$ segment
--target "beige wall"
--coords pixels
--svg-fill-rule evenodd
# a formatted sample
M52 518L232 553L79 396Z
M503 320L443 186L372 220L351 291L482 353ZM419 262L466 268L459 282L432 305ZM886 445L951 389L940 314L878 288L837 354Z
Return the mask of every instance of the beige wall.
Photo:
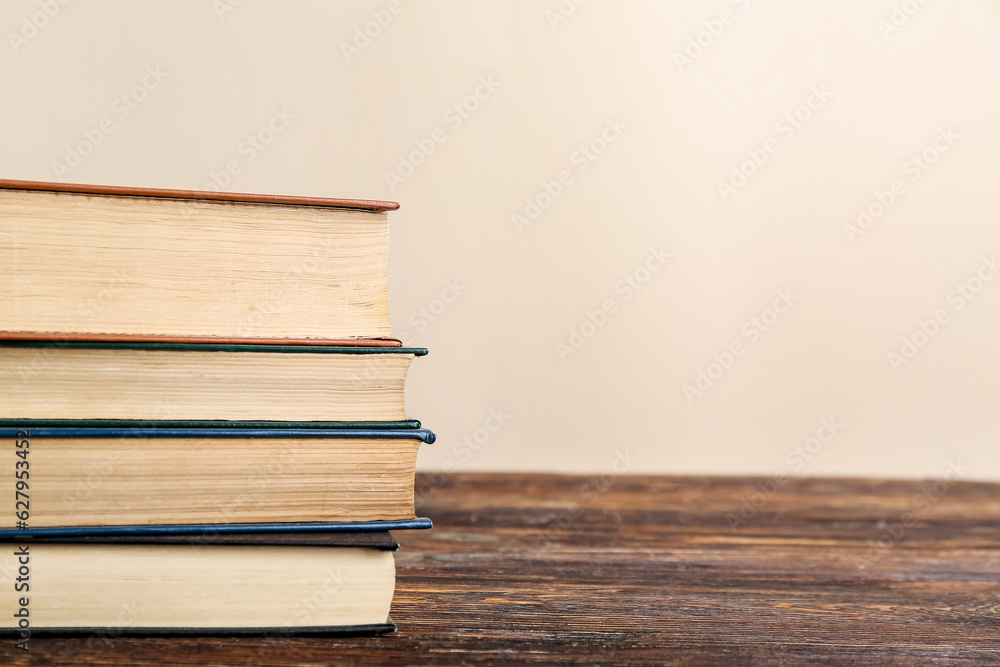
M229 164L235 173L224 189L399 200L403 208L393 216L391 294L396 334L432 350L411 372L408 409L441 436L420 455L422 468L845 475L938 476L959 460L966 477L1000 480L997 412L1000 404L1000 280L996 280L1000 205L1000 9L996 2L735 0L695 2L529 0L373 2L232 2L142 2L74 0L34 31L23 23L53 0L7 1L1 7L0 177L203 188ZM89 134L101 142L72 170L53 166ZM344 48L373 17L392 20L356 52ZM435 149L410 172L387 179L419 144ZM879 212L881 196L888 208L865 228L848 229L861 206ZM922 344L905 363L892 363L906 337ZM262 149L242 142L259 133ZM533 212L526 198L547 206Z

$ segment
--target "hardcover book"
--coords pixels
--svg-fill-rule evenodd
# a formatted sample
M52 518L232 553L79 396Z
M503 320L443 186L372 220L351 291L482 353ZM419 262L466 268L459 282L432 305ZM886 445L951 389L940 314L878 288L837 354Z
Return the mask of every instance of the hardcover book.
M395 630L389 615L395 580L393 552L398 546L389 533L282 533L266 534L240 533L199 540L180 536L97 536L69 539L54 537L0 543L0 631L33 635L109 633L133 635L184 634L214 635L259 634L281 637L303 634L375 634Z
M60 334L129 334L146 336L333 339L388 336L390 331L387 294L388 232L387 212L399 208L394 202L151 189L0 180L0 247L5 259L0 265L0 328L12 332L46 332Z
M433 432L392 423L390 428L302 428L298 425L178 427L161 423L107 426L47 426L30 423L0 426L0 437L17 445L0 450L0 459L12 475L25 506L17 513L0 519L0 528L86 527L91 533L103 527L200 524L256 524L406 521L414 519L414 480L416 457L420 444L434 442Z
M244 341L212 344L138 341L121 338L111 341L47 341L4 338L0 333L0 384L6 388L0 395L0 416L13 420L151 420L198 421L371 422L407 420L404 408L404 381L412 359L426 354L426 349L379 346L256 345Z

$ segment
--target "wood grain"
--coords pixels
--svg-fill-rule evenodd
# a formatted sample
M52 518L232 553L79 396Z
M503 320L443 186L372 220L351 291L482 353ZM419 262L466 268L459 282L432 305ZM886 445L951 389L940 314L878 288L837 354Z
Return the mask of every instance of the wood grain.
M461 474L417 477L418 514L432 516L437 526L431 531L398 532L398 583L392 614L400 631L383 637L347 639L227 638L175 639L34 639L30 658L16 653L9 638L0 639L0 654L9 664L206 664L221 665L378 664L485 664L804 665L1000 665L1000 484L814 479L789 481L776 488L759 479Z

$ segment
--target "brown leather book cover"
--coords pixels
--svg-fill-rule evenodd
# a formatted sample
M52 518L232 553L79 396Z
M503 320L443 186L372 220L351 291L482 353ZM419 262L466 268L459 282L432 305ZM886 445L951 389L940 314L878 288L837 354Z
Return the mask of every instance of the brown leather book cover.
M334 339L312 338L266 338L206 336L179 336L155 335L76 333L41 332L25 331L0 331L0 340L52 342L55 347L60 342L156 343L243 345L319 346L402 347L402 341L391 338L354 338Z
M249 193L238 193L135 187L46 182L0 179L0 189L30 190L81 194L206 200L232 202L308 206L361 209L376 211L393 211L399 208L399 203L386 201L330 198L288 195L273 195Z

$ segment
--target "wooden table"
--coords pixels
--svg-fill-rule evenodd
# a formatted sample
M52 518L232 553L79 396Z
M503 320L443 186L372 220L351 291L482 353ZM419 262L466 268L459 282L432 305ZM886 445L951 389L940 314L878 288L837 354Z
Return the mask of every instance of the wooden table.
M273 665L375 663L456 665L463 664L587 663L668 665L1000 665L1000 484L811 479L779 483L762 479L669 477L577 477L457 474L418 478L419 512L436 520L433 531L399 532L398 579L393 615L400 631L383 637L346 639L33 639L30 660L14 654L5 640L0 655L14 664L178 664Z

